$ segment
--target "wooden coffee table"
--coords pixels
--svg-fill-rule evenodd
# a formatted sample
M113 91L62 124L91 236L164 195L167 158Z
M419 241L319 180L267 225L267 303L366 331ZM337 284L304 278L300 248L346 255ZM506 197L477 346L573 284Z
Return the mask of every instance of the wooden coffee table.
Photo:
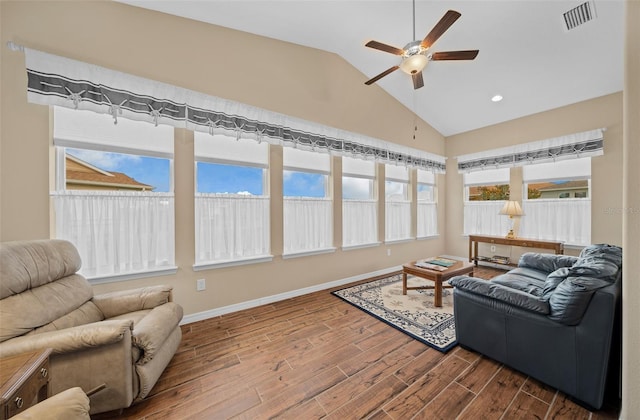
M413 261L403 265L402 279L403 285L403 295L406 295L407 290L434 289L434 307L442 307L442 294L443 288L452 288L448 285L443 286L443 282L455 276L462 275L468 275L473 277L474 264L462 261L458 261L453 265L442 271L435 270L419 267L414 264L418 261ZM433 281L434 285L411 287L407 285L407 275L411 275Z

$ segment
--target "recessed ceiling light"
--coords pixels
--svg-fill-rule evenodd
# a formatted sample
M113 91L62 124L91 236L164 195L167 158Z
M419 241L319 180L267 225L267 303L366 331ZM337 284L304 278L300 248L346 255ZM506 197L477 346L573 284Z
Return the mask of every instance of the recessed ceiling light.
M498 94L496 95L495 95L490 99L494 102L500 102L503 98L504 97Z

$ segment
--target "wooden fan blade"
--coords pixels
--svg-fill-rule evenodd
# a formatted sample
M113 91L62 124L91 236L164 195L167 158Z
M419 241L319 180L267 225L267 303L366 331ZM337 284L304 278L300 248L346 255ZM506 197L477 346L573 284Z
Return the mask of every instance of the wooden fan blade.
M412 74L412 78L414 87L414 89L418 89L424 86L422 72L419 72Z
M394 66L390 68L381 73L380 74L365 82L366 85L370 85L374 83L383 77L399 69L399 66Z
M458 11L448 10L445 14L424 39L421 43L421 46L426 49L432 46L444 33L461 15Z
M455 51L437 52L431 55L431 60L471 60L475 59L479 52L479 50L466 50L462 51Z
M396 55L402 55L404 52L404 50L382 43L372 40L365 44L365 46L376 49Z

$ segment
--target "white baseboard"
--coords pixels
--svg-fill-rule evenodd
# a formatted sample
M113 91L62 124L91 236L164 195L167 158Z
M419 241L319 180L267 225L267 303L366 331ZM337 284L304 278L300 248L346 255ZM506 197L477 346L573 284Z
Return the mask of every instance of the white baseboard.
M401 270L402 266L395 266L367 273L316 285L279 294L256 299L205 311L187 315L184 316L179 325L183 325L211 318L238 311L252 308L271 303L303 295L315 292L340 286L373 277L387 274Z

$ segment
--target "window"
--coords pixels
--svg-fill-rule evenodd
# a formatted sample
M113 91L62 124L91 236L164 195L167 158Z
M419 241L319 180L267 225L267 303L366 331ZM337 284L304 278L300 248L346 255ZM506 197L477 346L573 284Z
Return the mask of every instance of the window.
M411 239L411 204L409 194L409 174L408 169L404 167L386 164L385 169L385 240L389 241Z
M283 149L283 161L284 167L283 180L284 254L291 254L313 252L332 249L333 239L332 201L329 193L330 155L323 153L310 152L287 147Z
M77 247L83 262L81 273L90 278L109 277L174 269L174 203L172 170L173 160L173 128L164 126L156 127L147 123L122 119L114 126L112 116L56 107L54 111L54 144L56 148L56 191L52 193L55 217L55 237L71 241Z
M417 176L418 176L417 193L417 236L421 238L438 235L437 216L437 212L435 196L435 177L434 173L418 169Z
M268 144L248 139L237 139L218 134L213 136L197 131L194 135L195 172L196 176L195 212L196 265L217 264L258 259L270 257L270 233L269 198L267 184L268 152Z
M509 187L510 171L508 167L501 169L491 169L466 173L464 175L464 189L465 193L464 208L464 235L476 234L493 235L501 236L505 235L509 228L508 218L498 214L509 197Z
M342 179L343 233L343 247L373 244L377 242L378 227L377 216L377 202L374 188L375 176L375 162L358 159L342 157L343 175Z
M571 245L586 245L590 244L591 220L590 181L591 175L591 157L530 165L523 167L523 181L525 185L526 198L523 202L523 210L525 214L521 220L520 235L534 239L563 241Z

